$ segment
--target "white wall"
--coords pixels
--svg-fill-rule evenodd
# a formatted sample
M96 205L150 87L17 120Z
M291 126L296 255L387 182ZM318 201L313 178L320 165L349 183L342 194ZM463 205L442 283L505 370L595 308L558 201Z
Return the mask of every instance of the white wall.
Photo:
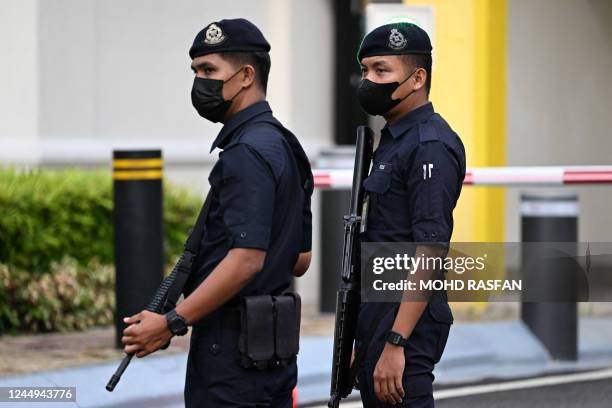
M549 165L612 164L612 2L608 0L509 0L508 47L508 165ZM579 193L580 206L579 239L583 241L612 241L612 186L572 188ZM508 189L506 219L508 241L519 241L518 189Z
M38 123L39 108L38 71L39 58L37 42L38 28L38 19L37 14L38 4L37 0L3 0L0 4L0 161L6 158L19 156L21 162L30 163L38 161L40 155Z
M0 66L2 121L0 137L27 134L42 141L44 162L90 162L108 158L108 153L100 154L99 150L112 145L144 145L169 147L170 161L197 162L208 156L208 147L221 126L209 123L197 116L191 105L190 93L193 77L187 52L196 33L209 22L225 18L246 17L260 27L272 45L272 68L268 97L278 117L301 137L308 150L314 153L320 146L331 144L331 97L332 49L317 49L311 45L329 43L331 39L331 6L328 1L240 0L225 2L194 0L133 0L128 2L119 0L5 0L0 3L0 49L6 62ZM21 162L22 157L17 153L1 155L3 161ZM11 139L12 148L18 149L22 140Z

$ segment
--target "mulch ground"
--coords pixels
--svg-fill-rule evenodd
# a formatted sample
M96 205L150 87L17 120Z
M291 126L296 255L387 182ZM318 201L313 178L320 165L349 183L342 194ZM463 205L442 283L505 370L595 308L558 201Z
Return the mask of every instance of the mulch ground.
M102 327L80 332L9 336L0 337L0 375L5 376L74 366L85 365L123 358L124 352L114 347L115 332L113 327ZM189 335L173 339L171 346L164 352L180 352L187 351L189 346Z

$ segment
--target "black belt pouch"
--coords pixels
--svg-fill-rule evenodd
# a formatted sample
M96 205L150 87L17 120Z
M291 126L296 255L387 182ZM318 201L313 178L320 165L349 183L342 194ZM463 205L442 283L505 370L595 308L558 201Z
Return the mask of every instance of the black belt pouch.
M267 369L286 365L294 361L299 350L299 337L301 310L301 303L299 295L292 293L276 296L266 295L245 297L241 306L241 321L239 345L242 366L248 368Z

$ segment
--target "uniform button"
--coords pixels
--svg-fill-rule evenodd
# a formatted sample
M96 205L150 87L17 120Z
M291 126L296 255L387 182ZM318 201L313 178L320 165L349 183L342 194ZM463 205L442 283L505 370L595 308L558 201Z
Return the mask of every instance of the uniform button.
M245 238L247 234L246 232L241 232L240 235L241 238Z
M220 345L216 343L215 343L210 346L210 351L213 355L217 355L220 351Z
M432 232L431 235L432 238L434 238L438 235L434 232Z

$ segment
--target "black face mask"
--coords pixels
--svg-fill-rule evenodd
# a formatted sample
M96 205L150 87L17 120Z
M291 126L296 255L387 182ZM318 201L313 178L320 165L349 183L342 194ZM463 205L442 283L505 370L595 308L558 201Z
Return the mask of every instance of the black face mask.
M229 100L224 100L222 92L224 84L228 82L242 70L240 69L225 81L214 79L195 77L191 93L192 104L201 117L216 123L220 121L224 118L225 114L230 107L234 99L244 88L242 88Z
M400 99L392 99L391 96L397 88L409 79L416 71L415 69L407 78L401 82L379 83L373 82L367 79L363 79L357 91L359 102L364 111L371 115L383 115L396 106L410 95L416 91L412 90L408 95Z

